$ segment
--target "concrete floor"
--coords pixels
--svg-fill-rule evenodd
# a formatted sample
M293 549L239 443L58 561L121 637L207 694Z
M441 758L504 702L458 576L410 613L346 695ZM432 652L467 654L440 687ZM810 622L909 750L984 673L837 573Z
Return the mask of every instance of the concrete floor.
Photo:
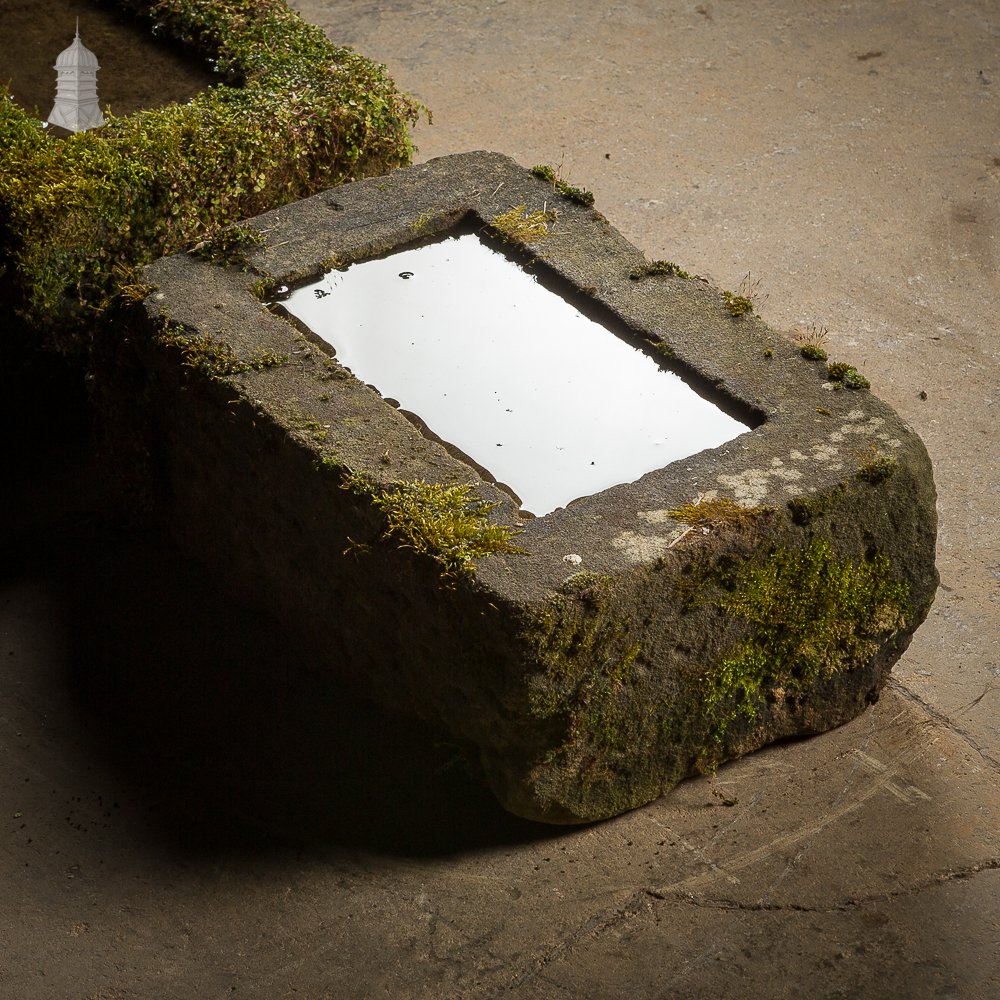
M595 191L598 208L639 248L734 289L748 271L769 297L759 310L774 327L826 326L831 356L857 365L922 436L934 461L939 492L941 593L880 702L855 722L820 738L770 748L615 821L583 829L542 830L506 817L426 735L356 706L345 709L317 677L301 677L278 625L227 603L224 590L155 539L107 536L86 526L87 495L62 496L73 451L37 464L14 500L25 546L11 549L0 585L0 849L6 885L0 899L0 997L21 1000L249 997L601 1000L652 998L988 998L1000 996L1000 661L998 649L997 320L1000 307L1000 9L993 0L714 3L496 0L491 3L294 0L302 15L378 61L434 111L434 125L418 127L419 159L472 148L497 148L525 164L555 163L567 179ZM49 480L51 508L29 500Z

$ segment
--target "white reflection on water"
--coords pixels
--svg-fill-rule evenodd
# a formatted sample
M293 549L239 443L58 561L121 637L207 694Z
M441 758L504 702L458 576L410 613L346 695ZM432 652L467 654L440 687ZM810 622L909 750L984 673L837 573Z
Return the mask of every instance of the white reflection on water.
M699 395L682 380L539 284L531 275L469 233L327 273L320 281L292 292L282 305L335 349L338 361L367 383L421 417L437 436L454 444L518 494L527 510L542 516L578 497L591 495L708 448L718 446L750 429Z

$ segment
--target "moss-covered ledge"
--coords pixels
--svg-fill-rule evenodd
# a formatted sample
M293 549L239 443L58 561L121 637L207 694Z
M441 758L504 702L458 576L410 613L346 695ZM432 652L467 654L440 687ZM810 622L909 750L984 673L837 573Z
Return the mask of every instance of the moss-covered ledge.
M189 101L120 118L109 115L103 128L58 139L0 89L0 274L4 274L4 298L50 348L79 357L89 351L103 315L120 296L140 296L134 269L158 257L203 240L222 226L349 179L375 175L410 162L412 152L408 132L420 107L397 89L381 67L347 48L333 46L318 28L304 22L281 0L119 0L122 17L142 17L153 33L193 49L218 71L220 82Z

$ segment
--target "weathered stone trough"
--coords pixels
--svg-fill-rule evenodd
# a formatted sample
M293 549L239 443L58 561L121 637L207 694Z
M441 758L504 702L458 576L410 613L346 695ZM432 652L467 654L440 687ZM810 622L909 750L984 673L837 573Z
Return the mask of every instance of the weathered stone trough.
M549 822L579 822L610 816L653 800L685 777L784 737L821 732L849 720L877 698L890 670L929 609L934 593L935 495L923 444L853 369L804 354L717 290L668 266L652 266L598 213L555 184L494 153L457 155L336 189L258 217L213 249L229 263L184 254L160 260L145 272L153 291L136 314L133 334L150 348L150 396L178 534L238 587L266 596L294 632L350 684L396 710L432 721L467 748L502 803L516 814ZM743 425L724 442L532 518L509 488L491 481L489 455L466 455L358 379L335 359L331 346L272 305L282 291L322 280L325 273L458 230L501 240L545 286L570 298L578 310L656 358ZM517 359L529 379L534 358L527 348ZM598 413L607 401L598 389L588 403Z

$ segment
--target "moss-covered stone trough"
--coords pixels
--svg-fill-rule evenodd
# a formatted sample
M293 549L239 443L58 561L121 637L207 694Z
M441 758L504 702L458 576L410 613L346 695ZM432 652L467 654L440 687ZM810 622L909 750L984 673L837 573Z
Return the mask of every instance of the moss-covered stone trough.
M0 80L0 318L6 347L14 317L29 326L28 339L94 369L112 363L120 344L104 322L118 302L136 295L135 269L166 253L211 240L224 225L344 181L380 173L410 162L412 150L408 130L421 106L397 89L383 68L350 49L333 45L318 27L306 23L282 0L105 0L123 23L134 24L212 67L219 81L188 100L119 117L108 113L104 127L60 138L14 101Z
M133 336L149 350L149 399L178 535L236 586L263 595L331 671L393 709L431 720L466 748L505 807L525 817L556 823L597 820L649 802L688 776L781 738L821 732L849 720L878 698L890 669L927 613L935 591L935 492L923 444L854 369L803 353L760 321L749 306L670 265L646 261L578 191L496 154L471 152L342 186L254 218L233 235L217 262L186 253L153 264L142 278L152 289L131 320ZM504 230L539 273L583 295L592 313L613 319L729 407L749 415L752 429L724 444L533 519L520 512L516 500L341 366L327 346L270 307L277 289L316 280L327 268L372 258L461 224Z

